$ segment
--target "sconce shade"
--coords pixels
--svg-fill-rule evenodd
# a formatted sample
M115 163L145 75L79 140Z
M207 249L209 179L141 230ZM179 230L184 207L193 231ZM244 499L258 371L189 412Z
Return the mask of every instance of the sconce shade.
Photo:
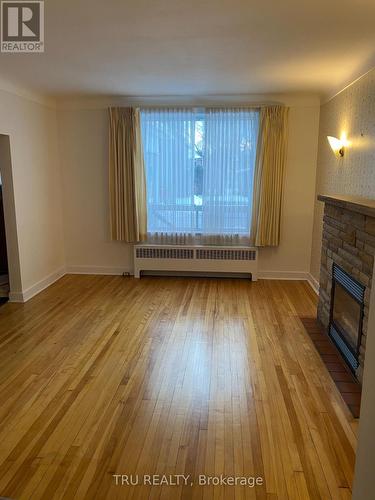
M343 157L344 155L344 145L345 147L344 141L332 136L327 136L327 138L331 148L335 154L336 156L340 156Z

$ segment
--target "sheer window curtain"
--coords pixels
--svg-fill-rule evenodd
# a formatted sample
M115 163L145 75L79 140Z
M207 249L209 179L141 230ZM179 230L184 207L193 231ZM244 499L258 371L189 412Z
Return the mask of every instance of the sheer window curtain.
M194 170L195 156L194 152L195 126L194 111L190 109L144 109L141 113L141 127L144 146L144 154L146 169L147 186L148 242L152 243L179 244L191 243L195 230L196 209L194 195Z
M248 244L250 240L250 232L253 185L258 129L259 112L255 109L235 108L194 110L194 109L170 108L172 109L141 109L141 124L146 170L147 186L148 242L171 244Z
M230 109L207 109L205 120L205 137L203 197L203 223L202 232L205 242L215 244L250 244L250 234L254 173L258 135L259 112L255 110L240 108Z

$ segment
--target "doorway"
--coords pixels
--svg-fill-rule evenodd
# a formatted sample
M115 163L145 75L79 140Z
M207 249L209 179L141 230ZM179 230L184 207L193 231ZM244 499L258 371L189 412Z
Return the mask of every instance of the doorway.
M8 300L15 302L23 302L19 249L17 231L17 226L14 191L10 141L9 135L0 134L0 168L1 186L0 219L0 304Z
M0 305L8 301L9 297L9 274L8 261L7 248L6 237L5 220L4 211L3 192L3 188L1 174L0 170Z

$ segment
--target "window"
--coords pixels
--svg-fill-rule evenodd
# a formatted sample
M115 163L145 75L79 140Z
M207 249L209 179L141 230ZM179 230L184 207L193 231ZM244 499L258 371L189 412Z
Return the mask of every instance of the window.
M165 235L186 234L202 237L248 237L250 231L254 170L258 131L258 111L247 109L146 109L141 111L141 122L147 185L148 233Z

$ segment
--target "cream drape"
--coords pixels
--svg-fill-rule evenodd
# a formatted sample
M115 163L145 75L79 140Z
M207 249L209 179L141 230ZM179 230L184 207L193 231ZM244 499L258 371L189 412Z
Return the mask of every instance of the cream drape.
M252 228L251 234L253 243L257 246L278 246L280 237L280 224L284 173L286 160L288 108L281 106L268 106L261 109L260 116L260 125L254 185Z
M110 207L111 236L113 240L133 243L146 240L147 235L147 217L146 184L141 134L139 110L132 108L109 108L109 185Z

